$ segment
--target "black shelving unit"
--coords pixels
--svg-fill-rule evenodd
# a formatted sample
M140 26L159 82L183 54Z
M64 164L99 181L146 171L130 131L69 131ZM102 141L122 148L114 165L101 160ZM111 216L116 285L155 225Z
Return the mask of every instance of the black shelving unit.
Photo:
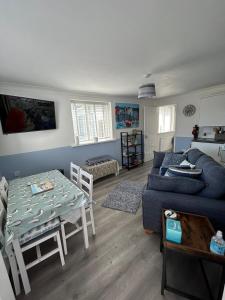
M121 132L121 150L122 162L122 166L127 168L129 170L134 167L136 167L143 164L144 162L144 152L143 135L142 130L136 130L135 133Z

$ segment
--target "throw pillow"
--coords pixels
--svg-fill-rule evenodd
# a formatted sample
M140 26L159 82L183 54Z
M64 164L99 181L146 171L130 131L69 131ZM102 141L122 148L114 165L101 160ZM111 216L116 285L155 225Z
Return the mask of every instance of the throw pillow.
M194 178L198 178L200 177L202 173L202 169L185 169L177 167L169 167L167 171L168 175L171 176L178 176Z
M205 186L204 182L200 180L195 179L186 177L168 177L150 174L149 177L148 185L148 189L160 191L170 192L188 194L195 194L201 191Z
M169 166L174 165L172 166L179 165L185 158L186 157L182 154L175 153L171 152L167 152L166 154L165 152L165 156L163 160L162 165L160 169L160 175L164 175L166 172Z

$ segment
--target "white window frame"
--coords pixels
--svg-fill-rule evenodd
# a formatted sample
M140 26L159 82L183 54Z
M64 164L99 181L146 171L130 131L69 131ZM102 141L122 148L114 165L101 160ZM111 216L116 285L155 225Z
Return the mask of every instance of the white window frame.
M175 126L176 110L176 106L174 105L166 105L162 106L159 106L158 109L158 134L168 133L175 132ZM171 109L171 123L169 127L170 128L165 128L165 127L161 129L160 118L160 110L165 110L167 109ZM166 115L164 111L163 120L164 126L165 124L165 119Z
M112 107L111 102L95 101L90 101L72 100L71 103L71 111L73 127L74 139L75 143L74 146L79 146L91 144L100 143L106 142L114 140L113 137L112 116ZM73 113L73 105L75 104L88 105L104 105L108 110L107 115L107 119L108 123L107 125L109 128L109 136L102 138L98 136L98 127L96 123L96 128L97 136L92 139L91 140L90 137L89 126L86 126L87 134L89 138L85 141L80 141L79 134L78 123L75 119ZM87 117L87 113L85 114L86 122L87 123L88 122ZM85 111L87 111L87 107L85 105ZM94 108L95 114L95 119L96 117L96 112Z

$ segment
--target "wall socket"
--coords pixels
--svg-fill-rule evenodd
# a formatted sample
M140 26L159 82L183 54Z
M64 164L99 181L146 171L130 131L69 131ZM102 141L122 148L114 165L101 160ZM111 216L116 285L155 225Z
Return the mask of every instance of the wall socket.
M20 176L20 172L21 171L18 170L14 171L14 175L15 177L19 177Z

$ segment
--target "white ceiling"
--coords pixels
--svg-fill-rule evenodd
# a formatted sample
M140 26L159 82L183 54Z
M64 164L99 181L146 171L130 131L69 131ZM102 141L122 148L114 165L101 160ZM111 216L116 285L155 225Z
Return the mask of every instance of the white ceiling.
M158 97L177 94L225 82L225 0L96 0L0 0L0 82L12 82L64 89L123 95L136 95L138 86L149 81L155 81ZM144 79L143 75L149 72L154 74L149 80Z

